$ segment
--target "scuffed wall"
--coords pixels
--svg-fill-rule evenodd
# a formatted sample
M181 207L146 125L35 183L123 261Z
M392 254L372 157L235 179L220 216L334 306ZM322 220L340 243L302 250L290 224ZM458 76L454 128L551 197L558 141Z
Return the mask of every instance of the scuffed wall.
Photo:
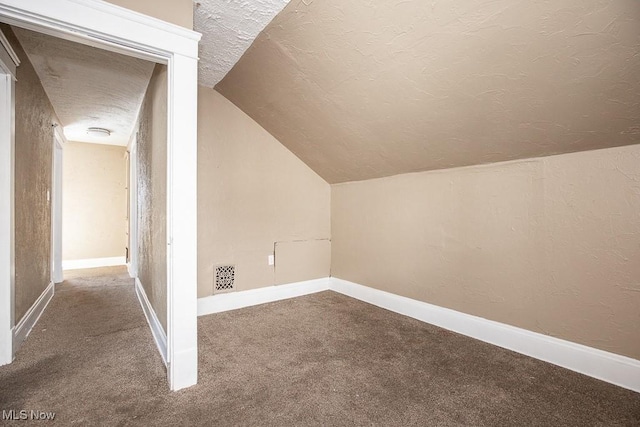
M638 359L640 355L638 332L640 325L640 157L640 145L629 146L498 164L403 175L373 180L333 185L332 190L332 275L341 278L397 294Z
M167 67L163 65L156 65L140 111L139 119L137 168L138 170L138 275L146 294L164 329L166 332L167 308L167 264L166 260L167 230L166 224L167 154Z
M189 29L193 29L193 0L108 0L108 2L137 12L163 20Z
M64 145L63 182L63 260L71 260L125 256L126 236L127 195L126 190L126 147L97 144L70 142Z
M216 91L200 86L198 112L198 297L210 296L213 292L215 264L232 264L236 266L236 290L247 290L286 282L290 280L305 280L329 276L330 239L330 186L260 126ZM273 254L277 242L294 242L300 250L294 254L276 258L276 267L267 265L268 255ZM276 280L276 271L281 267L285 273ZM287 263L301 263L293 272Z
M15 266L16 270L15 289L15 320L16 325L49 284L51 280L50 270L51 248L51 206L47 194L51 190L53 129L52 124L59 122L34 69L9 26L0 25L0 27L21 60L21 65L17 68L15 124Z

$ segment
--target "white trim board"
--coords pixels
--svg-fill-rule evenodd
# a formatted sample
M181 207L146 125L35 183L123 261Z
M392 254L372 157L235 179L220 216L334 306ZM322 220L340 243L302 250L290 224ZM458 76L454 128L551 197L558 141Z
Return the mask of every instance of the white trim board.
M148 299L140 280L136 276L135 281L135 291L147 321L149 325L155 342L165 366L167 366L167 341L166 334L155 312Z
M198 299L198 316L222 312L296 297L329 290L330 278L326 278L316 279L288 284L282 285L278 285L243 291L220 294L206 297Z
M4 34L0 30L0 67L6 71L15 79L16 75L16 68L20 65L20 61L12 46L6 38Z
M62 145L64 140L60 136L59 125L54 125L54 135L52 147L52 182L51 213L51 275L53 283L61 283L64 279L62 264L62 230L63 180L63 152Z
M102 48L107 48L123 54L153 61L165 58L168 52L186 56L197 60L197 43L201 37L200 33L100 0L31 0L27 3L23 0L0 0L0 13L8 24L15 25L38 32ZM145 29L144 33L139 33L138 29Z
M281 300L328 290L336 292L406 316L547 362L640 393L640 361L627 357L501 323L397 295L333 277L326 278L210 296L198 299L198 316L222 312Z
M6 58L9 54L0 55L0 365L11 363L14 355L13 342L14 315L15 259L14 195L15 190L15 63ZM0 52L5 52L4 48L0 46Z
M55 290L54 283L50 282L49 284L38 298L25 314L15 327L13 333L13 344L14 354L19 349L45 310L54 295Z
M102 267L117 266L122 266L126 265L126 260L124 256L119 256L117 257L95 258L90 259L70 260L65 260L62 262L63 270L67 270L82 269Z
M344 280L331 278L330 289L334 291L388 310L492 344L602 380L640 393L640 361L630 358L557 338L430 304L368 287Z

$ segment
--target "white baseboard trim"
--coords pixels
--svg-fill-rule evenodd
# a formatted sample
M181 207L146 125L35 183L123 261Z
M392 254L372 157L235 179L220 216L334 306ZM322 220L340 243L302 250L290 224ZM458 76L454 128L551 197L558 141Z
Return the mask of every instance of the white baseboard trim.
M155 342L165 366L167 365L167 339L166 334L157 316L148 299L145 291L138 277L135 277L135 286L136 294L141 305L147 321L149 325Z
M119 256L117 257L95 258L90 259L70 260L63 260L62 265L64 270L68 270L81 269L103 267L126 265L126 258L123 256Z
M271 286L267 287L244 291L234 292L199 298L197 310L199 316L243 308L247 307L291 298L328 290L329 290L330 278L326 278L316 279L282 285Z
M53 282L50 283L13 329L13 353L15 354L23 343L45 310L54 295L55 290L55 286Z
M128 275L132 278L136 278L137 274L137 272L133 270L133 265L129 262L130 263L126 263Z
M388 310L480 340L605 381L640 393L640 361L634 359L542 334L415 300L336 278L331 278L330 289L337 292Z

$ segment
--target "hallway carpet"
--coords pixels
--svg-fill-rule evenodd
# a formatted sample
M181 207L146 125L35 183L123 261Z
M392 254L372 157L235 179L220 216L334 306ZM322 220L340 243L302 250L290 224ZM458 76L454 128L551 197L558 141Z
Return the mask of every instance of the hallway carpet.
M56 288L55 297L10 366L0 367L0 410L54 411L58 425L200 425L241 426L362 425L396 426L511 425L563 426L612 425L640 426L640 395L557 367L398 315L332 292L327 292L199 318L199 347L200 379L199 385L173 394L167 390L164 369L134 292L133 283L121 268L77 273ZM24 421L14 421L15 426L31 424Z

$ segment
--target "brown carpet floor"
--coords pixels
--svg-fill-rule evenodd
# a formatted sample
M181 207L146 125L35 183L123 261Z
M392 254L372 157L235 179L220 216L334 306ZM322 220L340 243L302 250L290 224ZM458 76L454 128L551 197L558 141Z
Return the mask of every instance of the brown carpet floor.
M327 292L199 318L200 381L197 386L175 393L168 392L164 370L131 283L124 270L107 269L76 273L56 288L56 295L11 365L0 367L0 410L56 411L56 425L234 425L251 426L348 425L420 426L439 425L640 426L640 394L422 323L331 292ZM28 425L32 422L14 421L14 425Z

